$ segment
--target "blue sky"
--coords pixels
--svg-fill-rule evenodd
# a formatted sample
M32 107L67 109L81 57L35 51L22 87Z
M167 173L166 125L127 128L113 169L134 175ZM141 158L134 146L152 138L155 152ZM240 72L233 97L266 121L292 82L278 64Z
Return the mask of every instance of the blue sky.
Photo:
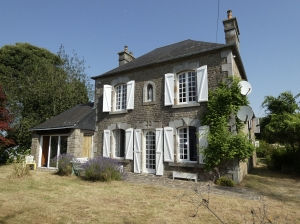
M125 1L117 0L102 1L90 0L43 0L25 0L21 1L13 0L0 0L0 47L18 42L26 42L49 50L56 54L61 44L62 44L69 55L74 51L86 60L86 73L90 76L95 76L101 74L118 66L118 54L127 45L136 58L156 48L188 39L211 42L221 43L225 43L225 39L222 20L226 19L226 10L231 9L238 21L240 32L240 51L246 72L253 89L249 97L251 105L256 115L260 117L264 115L264 111L260 106L266 95L278 96L283 91L291 90L294 95L300 93L300 38L300 12L300 0L253 0L249 1L235 0L220 0L218 21L218 0L129 0Z

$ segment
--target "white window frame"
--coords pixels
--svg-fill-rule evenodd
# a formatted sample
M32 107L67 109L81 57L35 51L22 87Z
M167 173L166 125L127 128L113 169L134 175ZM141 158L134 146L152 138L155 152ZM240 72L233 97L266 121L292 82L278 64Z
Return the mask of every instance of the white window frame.
M178 108L196 106L200 106L200 102L208 102L208 83L207 64L198 68L191 68L187 70L183 70L177 73L169 73L165 74L164 93L164 106L172 106L172 108ZM195 74L195 81L191 81L195 84L193 85L194 91L193 89L194 94L191 96L195 99L189 99L189 95L186 96L186 102L180 102L181 97L180 96L180 76L183 75L185 76L185 92L188 94L190 93L189 88L189 83L191 83L188 78L190 72Z
M178 88L177 95L177 104L179 105L184 104L195 103L197 98L197 75L196 71L191 71L185 71L177 74L177 90ZM182 97L180 97L180 76L184 76L185 82L184 80L185 88L184 86L185 98L186 102L180 102L181 99L185 99ZM190 83L194 83L194 87L193 85L194 91L189 91L189 85ZM189 74L193 74L194 80L193 82L189 81ZM195 99L193 100L189 101L190 96L190 92L194 92L194 94L192 97Z
M41 135L40 137L39 154L38 163L38 167L43 167L41 163L42 162L42 158L43 144L44 138L45 136L49 136L48 153L47 164L47 168L58 168L58 164L57 162L56 167L54 167L50 166L50 162L51 158L50 159L51 153L51 145L52 137L58 137L57 154L57 156L60 156L61 146L61 137L67 137L68 139L68 135Z
M197 161L192 161L190 157L190 148L189 143L190 145L189 138L190 140L189 131L190 133L189 128L191 126L185 126L183 127L179 127L177 130L177 147L178 145L177 152L177 161L180 162L197 163ZM180 138L180 131L184 129L186 129L187 133L186 132L187 136L186 141L187 139L187 159L181 159L182 152L181 154L180 150L181 152L181 144L186 144L186 143L180 143L180 140L183 138ZM199 154L197 150L197 155L198 157L198 153ZM195 140L197 140L196 138Z
M114 130L113 131L113 154L114 158L120 159L124 159L125 153L125 143L126 135L125 130L121 129L116 129ZM124 144L124 153L123 151L124 156L123 157L119 156L116 155L116 154L118 151L120 156L121 152L121 144ZM123 138L124 142L120 142L121 138L122 131L124 131L123 134L124 134Z
M126 110L127 106L127 85L125 84L120 84L114 87L114 111L122 111ZM122 96L118 97L118 88L121 88L120 95ZM117 108L117 105L119 101L117 100L120 99L120 108ZM126 93L125 91L126 88ZM124 102L125 100L125 104Z
M144 141L143 145L144 151L143 159L144 161L143 172L148 173L156 173L156 131L154 130L145 130L144 133ZM155 147L153 148L155 149L147 149L153 151L154 150L154 153L151 155L154 156L154 160L152 157L152 159L148 158L147 160L146 154L147 148L149 146ZM150 164L155 167L151 168L147 168L147 161L150 162L152 161L153 164ZM150 145L149 142L146 140L151 140L146 138L148 137L146 136L153 137L154 137L154 142L150 142ZM152 135L149 136L149 135L151 131Z

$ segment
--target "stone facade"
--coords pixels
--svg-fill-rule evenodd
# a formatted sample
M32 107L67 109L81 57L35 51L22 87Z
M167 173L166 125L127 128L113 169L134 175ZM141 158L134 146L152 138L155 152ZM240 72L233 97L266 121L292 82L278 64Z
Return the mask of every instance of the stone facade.
M73 154L76 157L82 157L83 140L83 136L84 134L79 130L81 129L72 129L69 135L68 140L68 146L67 153Z
M178 127L192 126L198 129L201 125L200 118L206 109L206 102L189 104L187 105L178 104L176 98L173 106L164 106L164 96L165 92L164 85L165 74L170 73L178 74L183 71L192 70L207 64L208 84L208 88L213 89L217 87L220 82L224 81L230 76L242 77L240 70L236 63L232 50L229 48L196 55L179 60L175 60L155 65L107 76L99 77L95 78L96 88L96 132L94 140L94 150L95 156L99 156L103 155L103 137L104 130L108 130L112 131L118 129L125 130L129 128L145 130L158 128L171 127L174 129L174 146L178 145L176 136ZM131 80L135 80L134 109L115 112L102 112L103 100L103 85L111 85L113 90L116 85L125 83ZM182 162L176 162L178 150L175 149L174 156L174 162L164 162L164 175L170 176L172 171L181 171L197 173L202 176L204 164L198 161L196 163ZM145 103L145 87L149 82L154 86L155 96L154 100L150 104ZM237 163L235 167L229 171L233 174L232 178L238 183L241 179L237 175L244 175L244 168ZM128 171L134 171L134 160L120 160ZM110 157L114 157L112 153L114 145L110 145ZM178 90L175 84L175 96ZM112 106L115 102L112 94ZM140 165L144 166L144 159ZM114 138L111 133L110 139Z

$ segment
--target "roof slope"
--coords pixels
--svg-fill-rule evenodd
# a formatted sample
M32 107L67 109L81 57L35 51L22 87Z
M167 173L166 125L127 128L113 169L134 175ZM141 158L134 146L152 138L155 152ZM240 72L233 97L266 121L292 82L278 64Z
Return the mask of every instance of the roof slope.
M88 103L86 104L81 104L77 105L70 109L38 125L31 129L30 128L31 131L40 130L62 129L65 128L75 128L91 130L95 130L95 109L93 109L93 103Z
M126 70L135 68L147 65L161 62L166 61L177 58L198 53L202 51L209 50L220 47L225 46L224 44L210 43L208 42L196 41L188 39L188 40L183 41L173 44L158 48L150 52L139 57L128 63L118 67L103 74L98 76L92 77L94 79L98 77L107 75L119 72Z

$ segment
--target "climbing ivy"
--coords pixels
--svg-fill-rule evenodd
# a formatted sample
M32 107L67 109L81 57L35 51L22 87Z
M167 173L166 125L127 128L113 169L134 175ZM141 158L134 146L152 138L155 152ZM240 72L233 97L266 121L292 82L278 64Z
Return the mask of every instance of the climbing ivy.
M240 80L234 77L227 82L223 82L215 89L209 91L209 100L207 104L207 111L202 118L202 123L209 126L209 131L207 135L208 146L199 148L205 157L205 165L207 170L210 170L216 167L220 167L225 166L228 162L237 157L241 162L252 155L254 148L253 144L249 140L246 134L242 130L245 124L237 119L237 113L241 106L248 105L249 103L248 98L240 93L240 88L238 84ZM228 123L231 117L236 119L236 134L233 134Z

